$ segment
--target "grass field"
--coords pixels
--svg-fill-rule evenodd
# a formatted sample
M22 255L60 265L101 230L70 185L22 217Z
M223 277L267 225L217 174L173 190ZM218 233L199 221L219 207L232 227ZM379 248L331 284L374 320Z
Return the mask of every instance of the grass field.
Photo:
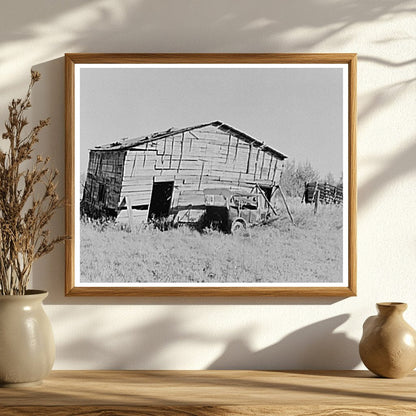
M290 204L297 226L292 225L285 213L281 213L278 220L269 225L251 228L242 235L230 235L210 230L201 233L186 227L165 231L143 226L128 232L115 225L102 226L95 223L81 222L81 282L137 282L174 283L183 282L190 283L237 282L258 283L281 282L342 282L342 206L327 205L321 206L317 214L313 215L313 207L293 200Z

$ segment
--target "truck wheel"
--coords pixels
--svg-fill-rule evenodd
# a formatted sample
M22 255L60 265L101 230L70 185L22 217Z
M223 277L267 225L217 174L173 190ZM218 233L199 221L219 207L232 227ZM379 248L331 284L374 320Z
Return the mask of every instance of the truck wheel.
M243 231L245 231L246 227L246 223L240 220L237 220L233 222L231 226L231 233L233 234L237 234Z

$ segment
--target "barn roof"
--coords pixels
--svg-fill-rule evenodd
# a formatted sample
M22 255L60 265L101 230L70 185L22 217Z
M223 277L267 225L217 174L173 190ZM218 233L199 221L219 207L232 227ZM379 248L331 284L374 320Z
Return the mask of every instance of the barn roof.
M220 121L214 121L207 123L201 124L183 128L171 128L167 130L153 133L153 134L136 138L125 138L109 144L97 146L93 150L104 150L108 151L115 150L122 150L132 148L136 146L159 140L166 137L201 128L209 126L213 126L222 131L230 134L251 144L255 147L260 147L267 152L282 160L288 157L287 156L266 145L262 142L243 132L227 124Z

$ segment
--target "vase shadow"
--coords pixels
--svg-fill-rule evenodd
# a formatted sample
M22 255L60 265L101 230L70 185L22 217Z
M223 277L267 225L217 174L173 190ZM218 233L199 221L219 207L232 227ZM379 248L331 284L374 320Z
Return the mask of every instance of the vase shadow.
M350 314L343 314L320 321L299 329L288 335L278 342L272 345L254 352L250 347L247 340L243 338L232 339L225 348L223 354L209 365L207 369L262 369L291 370L295 369L310 370L334 370L351 369L360 363L357 341L350 338L343 332L335 332L335 330L349 319Z

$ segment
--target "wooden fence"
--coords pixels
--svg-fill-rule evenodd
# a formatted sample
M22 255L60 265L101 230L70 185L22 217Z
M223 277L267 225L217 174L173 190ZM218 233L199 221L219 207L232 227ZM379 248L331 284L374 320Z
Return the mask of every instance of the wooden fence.
M305 184L305 190L303 195L302 202L309 203L313 203L318 201L322 203L327 203L342 204L343 200L343 189L342 185L335 186L327 183L311 182Z

